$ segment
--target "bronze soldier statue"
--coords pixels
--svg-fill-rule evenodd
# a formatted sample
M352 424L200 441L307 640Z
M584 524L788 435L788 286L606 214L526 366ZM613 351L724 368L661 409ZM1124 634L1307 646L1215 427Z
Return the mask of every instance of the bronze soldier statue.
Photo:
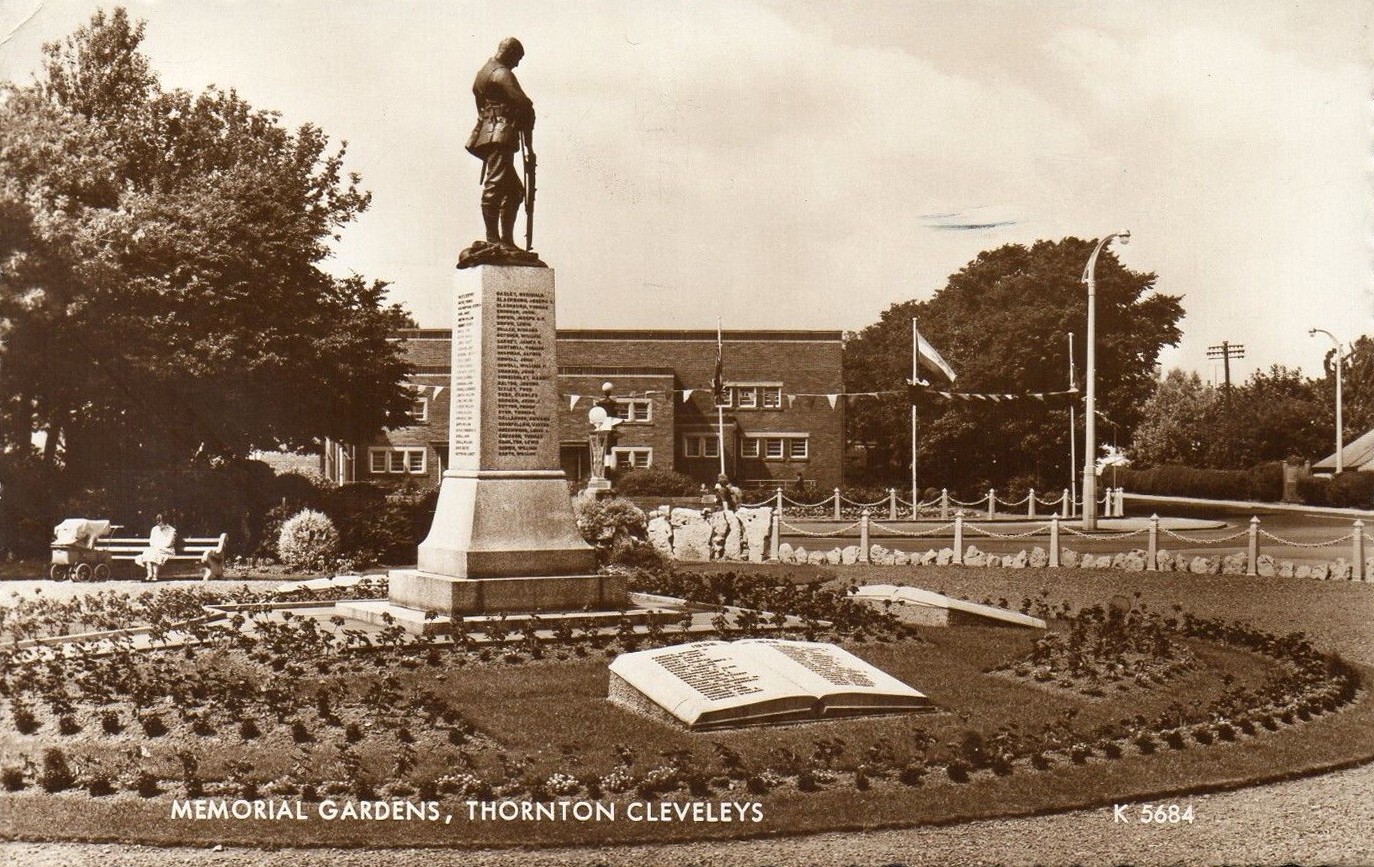
M537 256L518 247L513 238L514 225L522 203L529 209L533 203L526 201L526 191L517 171L516 154L523 144L527 175L534 163L533 138L535 114L532 102L523 91L513 72L524 55L523 45L512 36L501 42L495 55L479 71L473 84L478 120L466 144L466 150L483 160L481 210L486 234L485 241L476 242L461 254L459 267L488 263L542 265Z

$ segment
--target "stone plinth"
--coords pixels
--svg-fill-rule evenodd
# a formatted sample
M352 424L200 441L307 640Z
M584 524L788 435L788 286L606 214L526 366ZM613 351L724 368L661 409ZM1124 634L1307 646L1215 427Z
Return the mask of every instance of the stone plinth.
M595 554L577 530L565 474L559 469L556 383L554 271L546 268L485 266L456 271L454 291L449 459L430 532L419 547L417 569L390 573L390 601L395 605L447 615L499 612L621 608L626 604L624 583L596 574Z

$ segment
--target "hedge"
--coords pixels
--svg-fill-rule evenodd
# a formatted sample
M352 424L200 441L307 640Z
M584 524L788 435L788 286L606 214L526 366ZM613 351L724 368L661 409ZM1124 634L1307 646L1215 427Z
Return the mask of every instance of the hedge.
M1121 468L1116 469L1118 484L1133 493L1218 499L1265 501L1281 501L1283 493L1283 466L1278 461L1258 465L1248 470L1229 470L1199 469L1177 465L1167 465L1145 469Z

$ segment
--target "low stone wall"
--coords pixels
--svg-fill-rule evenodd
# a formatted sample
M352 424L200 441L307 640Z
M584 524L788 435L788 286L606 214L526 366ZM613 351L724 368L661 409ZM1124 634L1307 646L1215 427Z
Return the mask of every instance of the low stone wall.
M766 507L742 508L734 511L693 509L684 507L660 506L649 511L647 528L649 541L660 553L675 560L688 561L724 560L762 562L771 558L770 541L773 509Z
M963 566L1019 569L1049 567L1049 551L1039 546L1009 555L989 554L970 544L957 564L954 550L948 547L928 550L924 553L893 551L880 544L871 544L866 561L861 556L861 549L856 545L817 550L782 542L778 547L777 562L790 564L847 565L863 562L881 566ZM1243 552L1204 557L1159 550L1156 555L1156 571L1206 575L1242 575L1246 573L1247 555ZM1351 562L1342 557L1329 562L1309 563L1278 559L1262 554L1257 558L1256 571L1260 577L1311 578L1322 580L1351 580L1354 572ZM1058 568L1116 569L1135 572L1147 571L1149 556L1146 550L1137 549L1111 554L1082 553L1063 547ZM1374 557L1368 557L1365 564L1365 581L1374 574Z

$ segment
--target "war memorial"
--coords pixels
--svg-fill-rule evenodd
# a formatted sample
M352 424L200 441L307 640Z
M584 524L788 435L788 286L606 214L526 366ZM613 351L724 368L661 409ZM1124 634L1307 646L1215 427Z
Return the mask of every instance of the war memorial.
M1076 494L960 504L945 489L924 503L919 485L868 503L846 499L839 487L805 503L806 483L742 492L728 476L680 495L623 496L612 450L622 423L611 380L587 416L587 483L570 480L560 458L560 371L555 289L559 263L536 252L535 101L515 76L527 48L515 37L503 39L472 81L477 120L463 148L480 162L480 237L459 252L446 298L448 363L425 374L445 377L447 429L432 517L415 547L378 570L296 566L288 581L233 583L251 567L225 561L225 534L171 550L199 580L126 588L81 582L144 561L140 539L109 540L109 521L67 518L53 558L65 571L0 608L0 857L4 863L209 863L239 855L297 863L430 863L437 857L495 863L1117 863L1110 834L1173 834L1203 848L1235 798L1273 783L1323 781L1374 759L1374 707L1353 610L1368 604L1371 567L1359 512L1350 533L1284 571L1270 551L1308 553L1261 528L1208 518L1127 515L1112 487L1098 504L1094 458L1085 455L1089 507L1076 514ZM1080 390L977 394L921 379L945 364L912 324L902 411L931 399L1079 406ZM712 383L673 382L669 401L712 390L724 466L721 356ZM770 382L747 382L759 404L825 403L827 395L795 395ZM1149 864L1155 841L1132 837L1126 860ZM1087 243L1089 298L1095 262L1119 232ZM1193 860L1171 853L1158 864L1226 861L1208 848ZM1079 823L1072 842L1056 842L1060 821ZM1366 844L1336 840L1332 861ZM673 377L626 365L627 376ZM778 435L779 460L797 448ZM1282 841L1252 859L1269 864ZM541 141L571 132L540 127ZM694 431L695 460L709 457Z

